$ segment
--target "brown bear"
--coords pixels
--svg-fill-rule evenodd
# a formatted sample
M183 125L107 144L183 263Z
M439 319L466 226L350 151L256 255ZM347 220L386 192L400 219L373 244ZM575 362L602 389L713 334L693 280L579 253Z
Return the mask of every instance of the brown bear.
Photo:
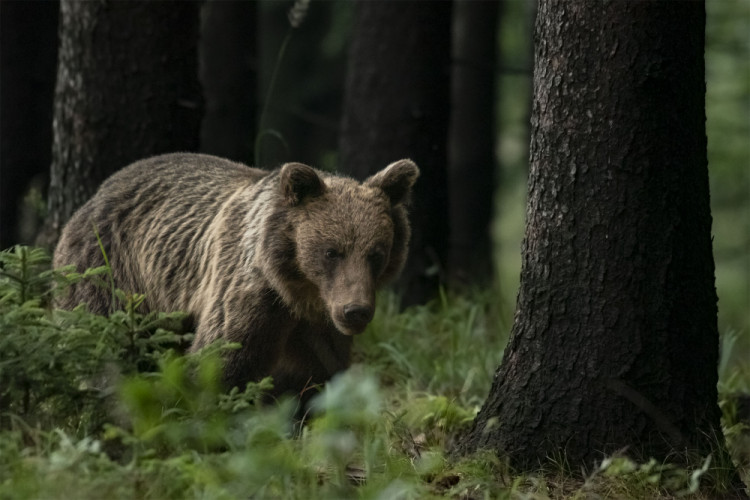
M373 317L376 289L399 274L405 261L410 233L406 205L419 170L411 160L398 160L361 183L293 162L269 172L208 155L183 153L162 155L136 162L107 179L92 198L76 212L65 227L54 254L53 266L75 265L79 271L105 263L96 235L102 240L116 287L145 294L144 310L186 311L193 321L196 337L190 350L196 350L217 339L240 343L242 348L229 352L225 361L225 381L230 388L272 374L276 393L299 393L309 386L321 384L350 364L351 336L362 332ZM91 311L106 315L111 309L112 294L90 282L79 282L58 304L69 309L85 301Z

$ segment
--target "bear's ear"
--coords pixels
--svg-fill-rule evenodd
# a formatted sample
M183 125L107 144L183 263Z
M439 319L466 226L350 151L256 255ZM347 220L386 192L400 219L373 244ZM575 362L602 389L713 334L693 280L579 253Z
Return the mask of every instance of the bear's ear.
M326 187L323 181L312 167L299 163L287 163L282 166L280 174L280 188L286 202L291 206L295 206L300 204L307 198L316 197L321 195L325 192Z
M418 167L413 161L406 159L402 159L387 166L387 167L364 181L364 185L381 188L390 199L393 206L407 202L412 188L420 173Z

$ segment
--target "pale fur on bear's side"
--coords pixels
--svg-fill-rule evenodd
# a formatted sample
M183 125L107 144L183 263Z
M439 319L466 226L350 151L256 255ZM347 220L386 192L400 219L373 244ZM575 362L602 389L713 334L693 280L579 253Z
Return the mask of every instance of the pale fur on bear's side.
M184 153L159 156L133 163L106 180L92 199L78 210L65 227L54 255L53 266L75 265L79 271L105 264L95 233L101 238L117 288L146 294L145 310L186 311L193 317L196 334L193 351L218 338L241 343L242 348L227 355L224 380L232 387L272 374L276 393L301 391L309 385L322 383L350 364L351 335L361 332L373 317L376 289L398 275L405 262L410 231L405 207L419 170L411 160L396 161L362 183L293 162L269 172L206 155ZM84 301L92 311L105 314L111 309L111 293L84 281L73 287L58 305L69 309Z

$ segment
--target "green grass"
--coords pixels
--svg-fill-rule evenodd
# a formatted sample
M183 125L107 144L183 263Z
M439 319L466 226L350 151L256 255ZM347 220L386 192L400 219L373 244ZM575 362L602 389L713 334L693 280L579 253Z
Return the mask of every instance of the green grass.
M698 487L725 482L727 464L708 463L705 457L693 457L687 469L653 461L642 464L615 455L582 479L558 456L535 474L515 474L502 459L486 452L456 460L445 452L456 432L468 426L485 398L511 328L493 291L477 291L463 295L443 293L435 302L399 313L393 295L380 296L377 316L365 334L357 339L356 365L336 378L317 396L302 428L294 422L295 402L291 399L265 406L258 404L269 380L226 395L219 390L220 351L234 346L215 346L196 355L178 356L170 347L187 339L168 330L177 326L173 315L139 315L134 306L142 297L121 295L125 308L108 318L90 315L82 309L58 312L47 307L50 297L70 281L84 278L44 270L49 260L41 251L21 248L1 254L0 293L0 499L186 498L228 499L241 498L650 498L709 498L713 490ZM730 363L737 335L725 335L720 388L724 395L748 389L750 373ZM727 441L737 460L746 461L747 427L737 421L733 399L722 398ZM750 464L744 461L741 470L746 479ZM89 272L94 279L104 271Z

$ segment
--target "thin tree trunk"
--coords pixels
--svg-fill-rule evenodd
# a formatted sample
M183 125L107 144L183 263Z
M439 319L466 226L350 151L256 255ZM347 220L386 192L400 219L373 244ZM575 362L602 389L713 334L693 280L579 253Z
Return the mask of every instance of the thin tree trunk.
M689 449L706 454L721 440L717 400L717 298L715 293L706 151L703 56L705 15L703 2L617 2L541 0L537 22L529 196L520 291L513 334L487 400L461 445L466 450L488 447L508 455L516 466L534 467L552 457L566 455L573 468L625 448L638 456L676 459L670 452Z
M201 14L200 58L200 77L206 100L206 110L201 129L201 151L248 164L252 164L257 118L257 87L258 53L257 34L258 2L251 0L210 0L204 3Z
M497 55L497 34L499 2L494 0L467 0L456 3L453 16L453 57L449 151L450 245L448 263L448 271L451 281L458 284L478 283L484 285L490 283L493 277L491 223L494 214L493 197L496 187L494 137L495 70Z
M340 168L361 180L399 158L412 158L421 168L421 176L415 187L410 218L413 232L407 264L399 284L405 304L421 303L436 293L439 276L445 265L448 237L447 183L447 139L449 115L449 73L451 1L363 1L356 4L353 37L351 44L340 145Z
M198 146L202 101L197 75L197 47L200 3L191 1L165 2L110 2L61 0L60 46L54 110L52 161L46 227L38 242L49 247L55 242L63 225L76 209L89 198L104 179L118 169L139 158L170 151L196 151Z

